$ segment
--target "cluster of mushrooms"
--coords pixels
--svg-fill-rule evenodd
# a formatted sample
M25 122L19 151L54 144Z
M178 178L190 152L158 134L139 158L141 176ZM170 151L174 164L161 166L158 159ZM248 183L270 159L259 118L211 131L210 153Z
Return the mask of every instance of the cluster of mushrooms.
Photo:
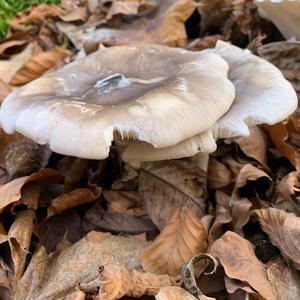
M52 73L47 74L8 95L2 105L0 113L1 127L8 133L18 132L40 144L48 144L53 151L61 154L90 159L104 159L109 155L110 147L113 141L122 141L122 157L124 161L151 161L189 157L202 153L210 153L216 150L216 140L249 134L249 127L259 123L273 124L283 120L297 109L297 96L291 85L274 65L254 55L250 51L219 41L215 48L196 52L156 45L120 46L102 49L71 63Z

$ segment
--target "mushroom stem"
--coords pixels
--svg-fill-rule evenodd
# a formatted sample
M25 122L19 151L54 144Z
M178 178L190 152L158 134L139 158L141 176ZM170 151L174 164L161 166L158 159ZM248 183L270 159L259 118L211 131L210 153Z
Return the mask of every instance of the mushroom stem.
M203 171L207 172L208 168L209 157L209 153L206 153L200 152L198 153L192 157L191 158L191 159L195 164L197 166L203 170Z

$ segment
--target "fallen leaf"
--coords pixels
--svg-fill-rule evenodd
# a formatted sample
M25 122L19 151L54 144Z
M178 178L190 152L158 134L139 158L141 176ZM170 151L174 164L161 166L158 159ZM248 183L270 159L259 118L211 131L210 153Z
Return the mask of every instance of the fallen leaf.
M25 63L31 58L33 51L34 46L31 42L23 51L17 54L11 56L9 60L0 60L0 79L6 83L9 83L11 79L14 75L18 69L22 68Z
M217 191L215 196L217 204L216 205L216 217L212 226L209 231L208 239L210 245L216 240L221 237L228 227L236 233L243 234L243 226L249 222L250 215L252 204L248 199L242 198L230 197L221 191Z
M192 256L200 252L205 252L207 247L207 230L202 223L195 212L185 207L181 208L177 208L168 224L164 228L155 240L148 246L143 249L140 256L141 263L144 270L155 274L168 274L172 276L175 276L179 274L179 270L183 263L187 262Z
M252 294L257 294L266 299L271 300L276 298L273 292L271 284L268 280L266 270L259 260L256 258L253 247L251 243L234 232L227 231L223 236L214 242L209 252L219 260L225 271L225 273L229 278L242 283L241 288Z
M87 203L97 200L100 196L102 192L102 189L95 184L90 184L89 183L88 188L78 188L72 191L63 194L54 199L53 200L47 210L47 219L48 219L53 216L73 207Z
M139 1L134 0L128 1L112 1L111 7L110 8L106 16L107 21L108 20L110 19L115 15L121 14L124 15L136 15L138 12L140 4Z
M192 209L200 215L204 215L205 209L206 187L206 174L192 162L183 160L171 160L169 161L155 162L151 164L145 164L142 168L139 180L139 191L147 212L152 221L161 229L167 224L176 208L185 206ZM181 173L181 177L177 175Z
M245 137L242 137L234 138L233 141L238 144L243 153L247 156L253 158L257 161L263 166L266 162L266 155L268 144L266 135L261 128L257 126L254 126L250 128L250 135Z
M34 227L34 233L39 239L39 243L46 248L48 254L49 253L54 252L57 246L64 238L68 241L74 243L78 241L82 236L82 224L81 219L75 211L71 209L63 212L63 213L54 216L47 220L40 218L38 220Z
M224 38L222 35L216 34L215 35L203 36L205 37L198 38L194 40L188 44L187 49L193 51L199 51L210 48L214 48L218 40L224 40Z
M100 286L99 293L99 299L111 300L118 299L126 295L131 297L138 298L144 295L156 295L162 287L168 286L179 285L181 280L177 281L176 282L176 278L173 278L167 275L157 275L150 273L141 273L134 270L130 272L124 267L119 265L113 264L107 264L99 267L99 282Z
M47 145L39 145L31 140L17 133L9 135L2 130L0 130L0 167L3 173L1 180L2 183L5 183L14 179L18 177L29 175L34 172L36 172L47 165L50 156L52 152Z
M84 216L83 221L83 229L86 233L91 230L96 230L109 231L113 233L118 233L137 234L145 232L152 233L158 231L157 227L147 218L140 218L122 214L118 213L110 213L101 209L98 203L97 203L89 209Z
M31 81L39 77L47 71L54 67L59 61L64 59L72 55L72 51L60 47L56 47L46 52L42 52L29 58L29 60L19 69L16 72L12 77L10 81L10 85L22 85Z
M300 271L300 218L291 213L288 213L283 210L278 209L274 208L268 208L266 209L261 209L253 211L257 217L263 231L267 233L272 244L276 246L280 249L282 255L293 262L296 269Z
M296 172L291 172L283 178L277 186L278 192L278 196L276 200L276 206L281 205L282 202L289 202L289 203L292 207L294 212L295 212L300 215L300 208L299 206L300 202L299 198L300 194L300 176L299 172L294 171Z
M11 257L13 261L14 267L14 273L15 279L19 279L23 274L24 269L26 261L26 258L29 252L29 248L31 240L31 235L32 235L35 218L35 213L31 210L24 210L26 211L21 211L17 214L15 219L9 230L8 235L8 239L10 247L11 253Z
M139 252L147 243L127 237L115 236L111 236L107 234L91 232L72 246L62 244L55 252L48 255L43 247L38 248L33 254L32 258L23 276L15 288L13 297L16 299L50 299L63 300L68 295L76 291L78 285L84 284L95 280L98 276L98 269L99 265L116 264L126 267L131 272L133 269L140 270L140 265L138 259Z
M104 190L103 195L105 199L108 203L107 204L107 211L111 213L121 213L137 217L146 215L139 193L136 191L120 191Z
M118 28L100 28L91 33L86 33L83 38L84 49L89 53L96 50L101 43L110 46L124 44L137 43L160 44L170 46L185 47L187 43L187 34L183 23L192 15L197 5L194 0L166 0L160 3L159 8L154 15L150 14L149 18L138 19L128 24L119 25Z
M211 157L210 156L208 167L207 179L208 183L208 187L211 189L218 189L224 187L228 185L232 182L232 175L230 171L226 166L226 165Z
M52 182L61 183L64 181L64 177L58 172L54 170L50 169L43 169L29 176L23 177L18 178L0 187L0 213L9 205L18 201L24 204L29 206L29 208L37 209L37 203L40 190L38 188L37 196L35 192L35 197L30 197L27 194L32 187L31 183Z
M159 293L155 296L155 299L160 300L183 300L181 299L190 300L195 300L199 299L202 300L215 299L204 296L197 298L191 294L187 291L179 287L164 287L162 288L161 288Z
M0 49L0 57L1 59L5 58L9 58L9 56L13 54L15 52L12 50L18 49L22 50L26 45L29 42L25 39L17 39L17 37L18 36L14 35L11 37L7 38L3 40L1 40ZM17 53L21 51L16 51L15 53Z
M63 15L63 11L60 7L56 5L44 4L38 5L33 5L29 7L29 8L18 13L11 19L9 25L11 30L16 31L26 32L30 30L34 27L38 28L38 26L42 24L45 20L51 18L55 19L59 19Z
M296 168L296 170L300 168L300 155L295 147L288 142L289 133L288 133L287 129L283 123L278 123L276 124L271 126L267 125L264 125L264 127L268 133L272 142L276 148L283 156L287 158L292 165Z
M78 21L85 22L88 18L88 11L86 7L76 7L65 14L61 16L60 15L60 19L66 22L71 22Z
M181 274L182 280L186 289L192 294L196 296L201 299L206 297L203 293L198 286L196 281L196 277L194 265L204 260L205 265L203 269L203 272L206 268L207 270L207 265L208 265L206 260L211 260L209 261L213 263L213 266L209 272L204 272L204 274L205 275L210 275L215 273L217 269L218 265L218 263L216 259L211 255L206 253L199 253L191 258L188 262L181 267ZM201 276L199 275L199 273L197 277Z

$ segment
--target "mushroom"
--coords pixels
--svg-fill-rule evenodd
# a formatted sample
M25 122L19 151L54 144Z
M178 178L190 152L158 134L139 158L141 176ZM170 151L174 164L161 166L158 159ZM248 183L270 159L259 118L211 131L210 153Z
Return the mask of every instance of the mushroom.
M202 51L202 53L209 54L213 53L221 56L229 65L229 78L235 86L236 96L234 101L228 112L227 112L207 131L181 142L176 145L165 148L156 148L149 144L138 142L132 142L125 150L123 154L123 159L127 161L137 160L140 161L148 161L164 159L169 159L192 156L199 152L205 152L209 153L215 151L216 147L215 139L224 138L229 138L237 136L244 136L249 135L249 126L260 124L267 124L271 125L283 120L295 111L297 107L297 96L291 85L276 67L267 61L254 55L248 50L243 50L237 47L222 41L218 41L215 48Z
M300 33L299 29L300 25L300 5L299 1L293 0L255 0L258 7L258 11L260 16L273 22L285 38L288 39L294 37L298 40L300 39Z
M17 91L11 93L3 102L0 113L1 125L7 133L18 132L42 145L48 143L53 151L63 154L91 159L103 159L108 156L111 143L114 138L133 139L146 142L158 148L170 147L208 130L230 107L235 97L234 86L228 79L228 63L217 54L202 52L191 52L186 50L152 45L154 46L122 46L102 49L82 59L65 66L57 71L39 78Z

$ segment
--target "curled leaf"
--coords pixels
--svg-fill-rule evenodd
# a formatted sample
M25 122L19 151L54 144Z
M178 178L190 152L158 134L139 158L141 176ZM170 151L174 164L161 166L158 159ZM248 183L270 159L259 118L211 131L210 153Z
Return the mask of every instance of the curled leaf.
M192 256L200 252L205 252L207 247L207 230L201 221L193 211L185 207L181 208L182 209L177 208L168 224L164 228L156 239L148 246L143 249L140 256L141 263L145 271L157 274L168 274L174 276L179 275L179 270L183 263L187 262Z
M268 300L275 300L276 298L274 294L270 283L268 280L266 271L264 267L256 257L253 247L251 243L234 232L227 231L222 237L215 241L210 250L209 253L215 256L219 260L225 271L225 273L229 278L241 283L240 288L253 294L258 294Z
M176 208L185 206L202 215L205 209L206 185L206 174L192 162L183 160L171 160L169 161L156 162L152 164L146 164L143 166L139 181L139 191L147 212L152 221L161 229L167 224ZM181 177L177 175L181 173Z
M168 286L179 285L180 283L180 279L173 278L167 275L157 275L150 273L140 273L135 270L129 271L124 267L119 265L111 264L99 266L99 280L100 286L99 295L100 299L112 300L121 298L126 295L127 296L138 298L144 295L156 295L162 287Z
M263 209L255 210L255 214L257 217L263 231L267 233L272 244L278 247L281 251L282 255L293 262L296 269L300 270L300 218L291 213L288 213L283 210L278 209L274 208Z
M66 210L76 206L91 202L96 200L100 197L102 190L102 189L95 184L89 184L88 188L79 188L69 192L61 195L54 199L49 207L48 206L47 213L47 218L49 218Z

